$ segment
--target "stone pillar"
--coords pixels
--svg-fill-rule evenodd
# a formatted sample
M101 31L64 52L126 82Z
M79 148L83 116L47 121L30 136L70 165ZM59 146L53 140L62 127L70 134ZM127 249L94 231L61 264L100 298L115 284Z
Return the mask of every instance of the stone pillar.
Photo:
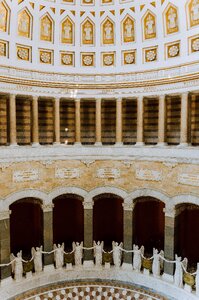
M93 245L93 202L88 202L84 201L83 203L84 207L84 247L92 247ZM85 250L84 255L84 260L93 260L93 258L92 249L91 251Z
M44 205L42 206L43 212L43 239L44 251L49 252L53 250L53 209L54 205L52 204L48 204L50 205ZM49 254L45 254L44 257L44 265L46 265L53 264L54 260L53 258L53 254L47 255Z
M16 95L12 94L10 94L9 105L9 120L10 136L10 146L16 146L17 144L16 126Z
M167 144L166 141L166 122L167 118L166 109L166 99L165 95L161 95L159 98L159 106L158 123L158 146L163 146Z
M190 139L190 134L189 130L190 126L189 113L189 104L188 93L183 93L181 97L181 120L180 142L180 146L185 147L183 146L188 146Z
M132 250L133 240L133 207L134 207L132 203L123 203L123 227L124 245L124 249L128 250ZM133 265L132 264L132 253L126 253L124 252L123 258L123 262L126 263Z
M55 98L54 101L54 145L59 145L60 143L60 100L59 98Z
M174 208L169 208L165 207L164 209L165 217L165 221L164 240L164 255L166 259L171 260L175 260L175 236L176 216L176 212ZM175 265L173 263L169 263L165 262L164 265L164 277L169 278L167 279L172 279L174 272Z
M81 121L80 104L80 99L75 99L75 144L77 145L81 145Z
M139 96L137 100L137 139L136 146L143 146L144 144L144 101L143 96Z
M38 146L39 144L39 132L38 115L38 98L37 96L33 96L32 101L32 146Z
M96 99L96 140L95 144L96 146L100 146L102 145L101 136L101 98L97 98L99 99Z
M10 245L10 219L9 214L10 216L11 211L2 211L4 212L0 212L0 264L5 264L10 262L10 252L11 254ZM0 270L0 276L1 280L11 275L11 266L6 266L8 267L1 267Z
M118 98L117 100L116 98L116 146L118 145L122 145L122 98Z

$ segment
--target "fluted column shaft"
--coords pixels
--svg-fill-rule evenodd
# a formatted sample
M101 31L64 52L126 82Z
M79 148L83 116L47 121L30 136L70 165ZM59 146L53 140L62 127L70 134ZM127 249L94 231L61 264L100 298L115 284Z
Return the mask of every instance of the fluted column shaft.
M55 98L54 101L54 143L55 145L60 144L60 100L59 98Z
M159 98L159 107L158 124L158 145L165 145L166 143L166 120L167 116L166 111L166 99L165 95L161 95Z
M144 100L142 96L139 96L137 100L137 140L136 145L143 145L144 143Z
M116 101L116 144L122 144L122 98L118 98Z
M32 145L38 145L39 143L39 132L38 115L38 98L37 96L33 96L32 101Z
M190 136L189 135L189 115L189 104L188 93L183 93L181 97L181 123L180 140L180 145L182 146L186 146L188 145Z
M124 249L129 250L133 249L132 248L133 240L133 226L132 228L133 220L133 206L134 205L130 204L123 203L123 227L124 245ZM132 264L132 252L128 253L126 253L124 252L123 258L123 262L125 263Z
M95 114L96 120L96 140L95 145L100 145L102 144L101 137L101 99L99 98L97 99L96 100L96 116Z
M16 95L12 94L10 94L9 105L9 118L10 134L10 145L12 146L17 145L16 127Z
M81 144L81 121L80 104L80 99L75 99L75 144Z

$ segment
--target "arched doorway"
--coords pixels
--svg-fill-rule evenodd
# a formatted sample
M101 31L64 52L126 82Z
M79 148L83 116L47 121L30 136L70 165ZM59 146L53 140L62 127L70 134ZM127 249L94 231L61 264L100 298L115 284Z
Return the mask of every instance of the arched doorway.
M118 196L113 194L105 193L94 197L93 218L93 240L98 241L104 241L105 249L111 249L112 245L112 241L123 242L123 206L122 208L123 199Z
M198 253L199 245L199 238L198 240L199 232L199 207L198 205L188 204L180 204L182 205L177 205L176 210L177 214L176 219L175 242L176 248L176 253L184 258L184 257L188 257L189 266L194 266L195 268L198 261L199 263L199 251Z
M144 245L146 253L151 254L154 247L160 250L164 250L164 214L163 210L164 206L164 203L155 198L151 197L141 197L135 200L135 206L133 212L133 243L139 245L139 246Z
M83 198L77 195L71 194L65 194L60 196L59 196L53 200L54 205L53 212L53 242L57 244L64 242L65 246L65 249L71 250L73 241L78 241L80 242L84 240L84 211L82 201L83 203Z
M31 257L31 248L43 245L43 213L41 205L42 204L39 199L31 198L24 198L17 201L10 205L11 214L10 217L10 234L11 252L15 254L22 249L23 257Z

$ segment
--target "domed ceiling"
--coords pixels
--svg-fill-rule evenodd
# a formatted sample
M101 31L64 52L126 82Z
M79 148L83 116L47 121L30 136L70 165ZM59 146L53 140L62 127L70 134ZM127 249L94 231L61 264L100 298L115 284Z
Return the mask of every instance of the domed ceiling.
M156 0L152 1L116 0L15 0L0 0L0 64L31 69L71 73L116 73L133 72L147 69L162 68L198 61L199 45L199 0Z

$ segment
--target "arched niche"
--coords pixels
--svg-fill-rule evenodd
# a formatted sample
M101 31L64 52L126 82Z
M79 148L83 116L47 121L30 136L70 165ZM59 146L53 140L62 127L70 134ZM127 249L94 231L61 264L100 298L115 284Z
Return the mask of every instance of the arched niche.
M112 246L112 241L123 242L123 206L122 208L123 199L116 195L108 193L104 193L94 197L93 216L93 240L98 241L104 241L105 249L110 249Z
M11 252L15 254L22 249L23 257L29 257L31 254L31 248L43 245L43 213L40 200L35 198L23 198L11 204L10 207L11 212L10 219L10 234Z
M184 203L176 206L176 213L175 236L175 249L177 254L183 257L187 257L188 258L189 266L196 266L196 263L199 262L199 251L198 253L199 245L199 241L198 237L199 233L199 206L194 204Z
M135 206L133 212L133 243L139 245L139 246L144 245L145 249L145 252L151 254L154 247L160 250L164 250L164 214L163 210L164 206L164 203L157 199L152 197L140 197L135 200Z
M64 242L66 249L71 250L73 241L80 242L84 240L84 211L82 201L83 203L83 197L73 194L65 194L57 197L53 201L54 206L53 211L53 243L57 243L56 244Z

